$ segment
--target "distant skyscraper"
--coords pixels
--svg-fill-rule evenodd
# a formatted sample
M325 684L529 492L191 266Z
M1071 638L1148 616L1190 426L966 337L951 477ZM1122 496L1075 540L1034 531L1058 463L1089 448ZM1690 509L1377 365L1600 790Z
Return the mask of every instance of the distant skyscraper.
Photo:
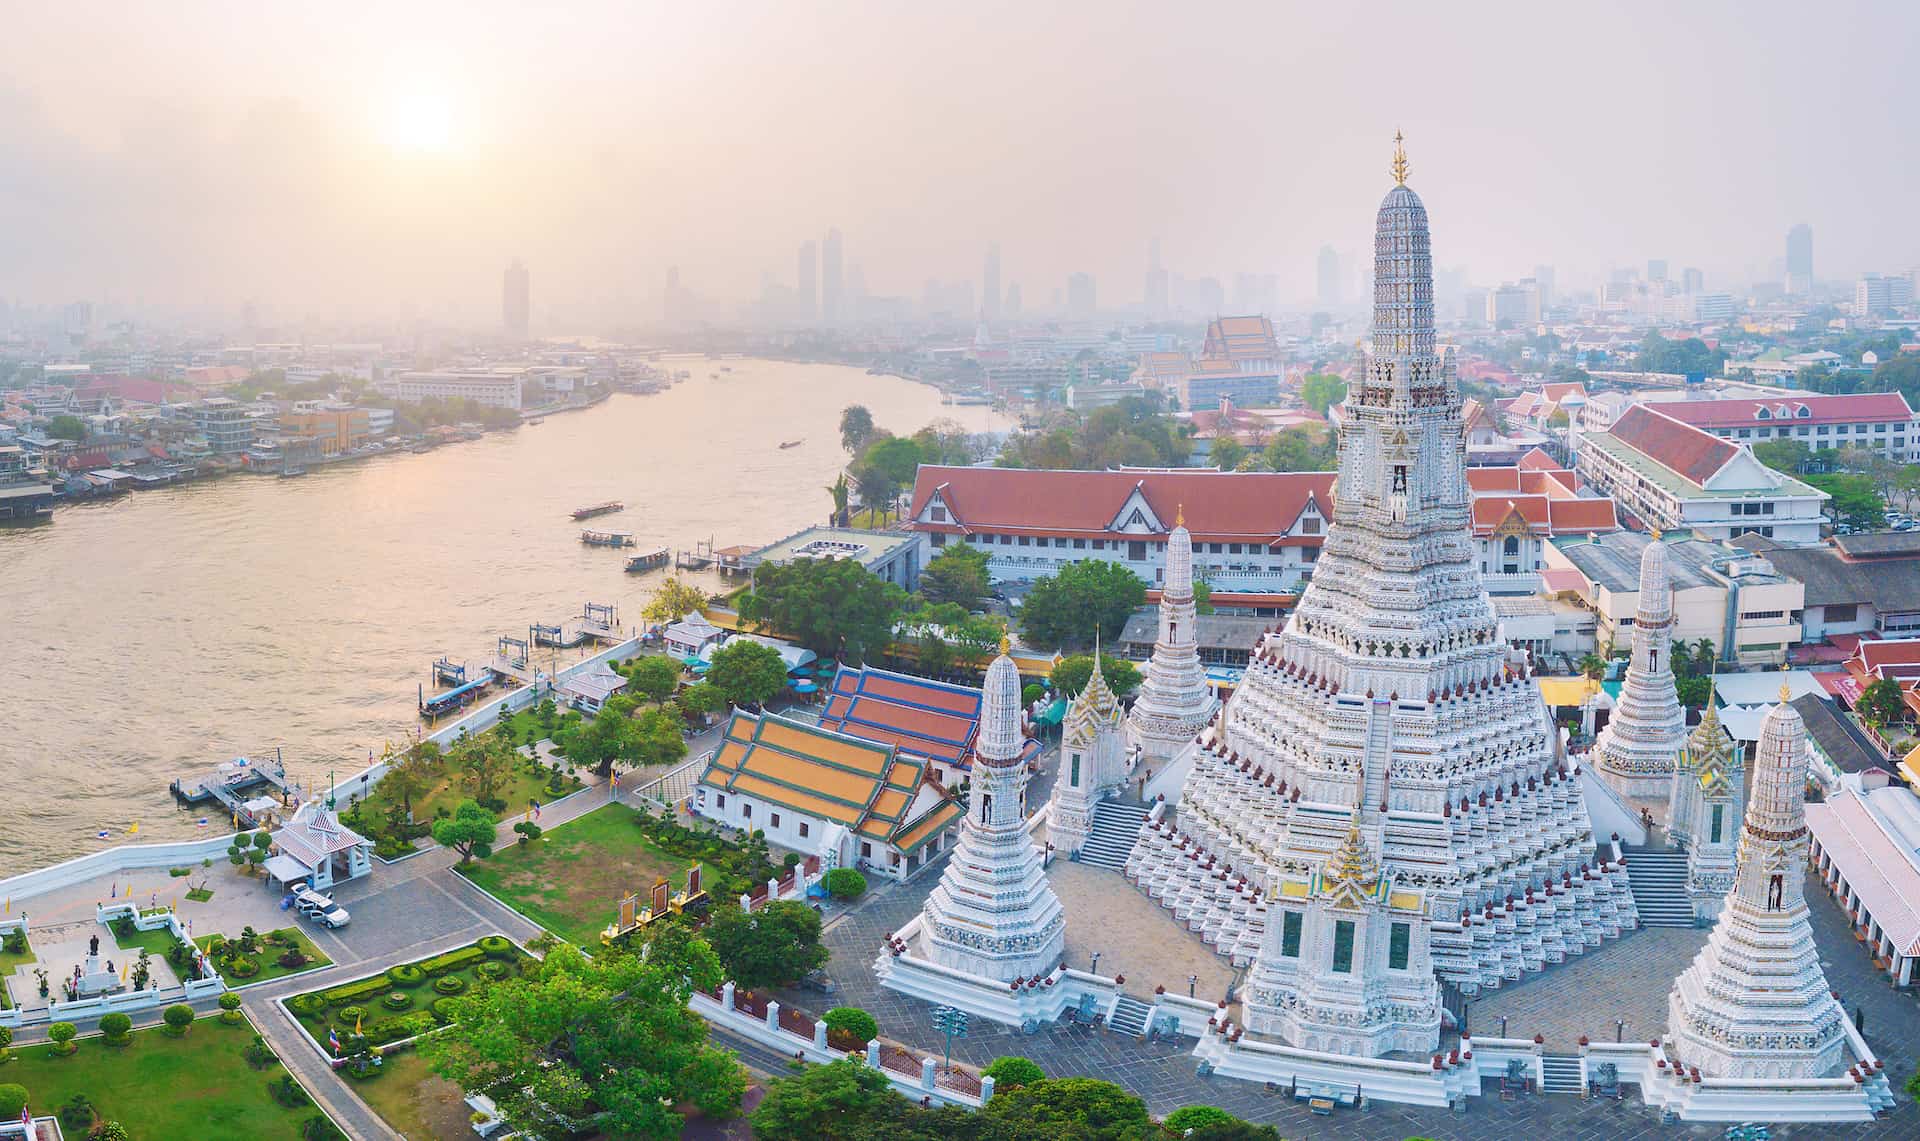
M516 259L507 268L504 275L502 305L503 321L508 334L524 338L528 333L530 312L530 276L522 262Z
M825 324L833 325L843 318L843 253L841 232L836 228L830 228L827 232L822 249L822 275L821 290L822 314Z
M801 244L798 251L796 272L797 280L796 303L797 318L805 324L816 321L819 314L817 302L818 275L817 268L817 244L810 240Z
M1097 304L1095 279L1089 274L1081 272L1070 275L1067 284L1067 308L1070 314L1077 317L1091 317L1096 310Z
M1543 311L1551 307L1554 298L1555 270L1552 265L1536 265L1533 276L1539 298L1539 305Z
M982 316L989 321L998 320L1001 315L1000 250L997 243L991 243L988 248L983 269L982 298Z
M1687 294L1696 294L1702 292L1704 287L1704 274L1699 268L1687 267L1682 270L1682 280L1683 292Z
M1802 223L1794 226L1788 231L1786 242L1786 290L1793 295L1811 293L1813 281L1813 236L1809 225Z
M1161 263L1160 240L1156 237L1150 243L1149 267L1146 274L1143 304L1149 316L1155 318L1163 318L1169 313L1169 276Z
M1340 258L1332 246L1324 244L1318 254L1317 269L1317 303L1324 307L1335 307L1341 303L1342 284Z
M1649 259L1646 264L1646 277L1649 282L1666 281L1668 274L1668 262L1664 259Z
M1004 312L1007 319L1016 318L1020 315L1022 302L1020 285L1016 282L1009 284L1005 292Z

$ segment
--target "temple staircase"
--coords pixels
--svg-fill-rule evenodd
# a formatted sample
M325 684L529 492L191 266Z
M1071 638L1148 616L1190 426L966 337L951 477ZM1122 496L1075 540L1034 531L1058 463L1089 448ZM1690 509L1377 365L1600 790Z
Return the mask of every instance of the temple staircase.
M1109 1018L1108 1025L1111 1030L1137 1037L1144 1037L1153 1012L1153 1007L1128 995L1120 993Z
M1091 830L1078 855L1078 862L1117 871L1123 869L1139 835L1147 810L1142 806L1109 799L1102 801L1095 806Z
M1688 860L1686 851L1672 848L1633 847L1625 850L1629 881L1642 926L1694 928L1695 924L1692 900L1687 890Z
M1581 1094L1585 1088L1584 1068L1582 1058L1576 1055L1543 1054L1541 1058L1542 1076L1541 1092L1549 1094Z

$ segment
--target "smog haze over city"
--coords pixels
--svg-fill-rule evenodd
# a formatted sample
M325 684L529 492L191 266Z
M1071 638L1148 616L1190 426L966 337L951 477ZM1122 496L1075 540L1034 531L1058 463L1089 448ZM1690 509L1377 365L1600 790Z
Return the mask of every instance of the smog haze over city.
M1724 287L1780 277L1781 234L1804 221L1820 235L1821 270L1841 276L1920 261L1920 239L1901 220L1920 162L1909 140L1908 50L1920 37L1920 10L1905 4L1614 4L1569 11L1528 5L1014 4L436 4L320 6L193 3L131 6L16 5L0 78L0 296L41 305L73 299L210 320L250 303L280 319L493 318L501 267L517 257L535 269L535 325L577 331L658 313L668 268L717 315L733 317L771 281L791 286L796 245L838 227L871 295L919 298L927 281L971 279L992 242L1030 309L1043 309L1075 271L1094 276L1102 308L1137 305L1153 238L1167 267L1190 277L1274 274L1282 305L1313 300L1316 251L1331 244L1354 295L1367 236L1366 204L1401 129L1425 197L1446 222L1436 230L1437 265L1485 286L1557 264L1563 289L1656 256L1699 267Z

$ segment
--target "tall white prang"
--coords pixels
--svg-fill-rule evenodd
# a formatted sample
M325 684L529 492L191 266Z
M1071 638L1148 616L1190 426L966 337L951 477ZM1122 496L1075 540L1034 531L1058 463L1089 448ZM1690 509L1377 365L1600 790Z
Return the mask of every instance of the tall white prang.
M1679 703L1671 667L1673 615L1668 554L1656 534L1643 553L1630 661L1619 700L1607 726L1600 732L1593 751L1599 776L1627 797L1656 801L1663 805L1669 800L1676 759L1686 738L1684 713Z
M1138 748L1142 764L1163 765L1191 741L1213 716L1219 704L1209 686L1197 646L1192 540L1181 511L1168 537L1156 640L1145 674L1128 716L1127 731L1130 742Z
M1428 212L1406 181L1405 152L1396 148L1394 181L1376 214L1371 354L1347 398L1331 524L1310 582L1282 630L1264 637L1223 713L1199 735L1171 819L1149 820L1127 864L1128 875L1217 951L1278 981L1300 968L1275 961L1289 924L1319 924L1340 909L1291 892L1346 850L1360 809L1362 836L1391 892L1352 921L1355 945L1383 958L1366 982L1409 997L1404 1012L1378 1016L1380 1032L1333 1038L1364 1053L1395 1049L1429 1034L1428 987L1402 986L1426 975L1473 993L1578 953L1638 923L1624 867L1597 853L1579 780L1555 749L1555 733L1540 691L1503 639L1475 557L1458 380L1436 347ZM1329 1004L1300 1018L1275 1010L1268 1025L1289 1042L1340 1015L1330 988Z
M1823 975L1803 893L1809 841L1805 818L1807 747L1804 724L1783 685L1780 702L1763 717L1748 806L1740 835L1734 884L1708 942L1670 989L1666 1050L1673 1059L1712 1078L1793 1079L1834 1076L1848 1054L1843 1011Z
M987 671L972 770L971 800L959 840L939 881L924 904L925 951L934 963L1001 985L1051 973L1064 955L1064 913L1044 871L1041 851L1028 836L1025 795L1028 779L1018 671L1003 642L1002 651Z

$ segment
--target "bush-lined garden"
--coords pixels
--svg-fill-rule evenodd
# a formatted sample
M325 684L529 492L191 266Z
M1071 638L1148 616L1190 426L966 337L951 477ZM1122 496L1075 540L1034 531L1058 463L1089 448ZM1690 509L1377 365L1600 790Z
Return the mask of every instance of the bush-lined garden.
M444 1000L517 976L537 962L503 936L495 935L429 958L392 967L379 975L288 998L287 1008L325 1054L334 1056L328 1045L329 1031L339 1039L341 1056L364 1056L367 1064L344 1071L361 1078L379 1073L374 1050L432 1031L449 1022Z
M229 986L239 986L332 966L331 960L296 926L259 934L249 925L239 935L211 934L194 940Z
M343 814L343 823L375 841L377 855L391 859L417 850L416 842L430 835L435 819L451 816L460 802L470 798L503 817L521 812L532 802L545 803L580 789L583 783L570 772L550 767L517 751L510 726L462 738L444 752L430 741L387 756L388 771L364 797L354 800Z

